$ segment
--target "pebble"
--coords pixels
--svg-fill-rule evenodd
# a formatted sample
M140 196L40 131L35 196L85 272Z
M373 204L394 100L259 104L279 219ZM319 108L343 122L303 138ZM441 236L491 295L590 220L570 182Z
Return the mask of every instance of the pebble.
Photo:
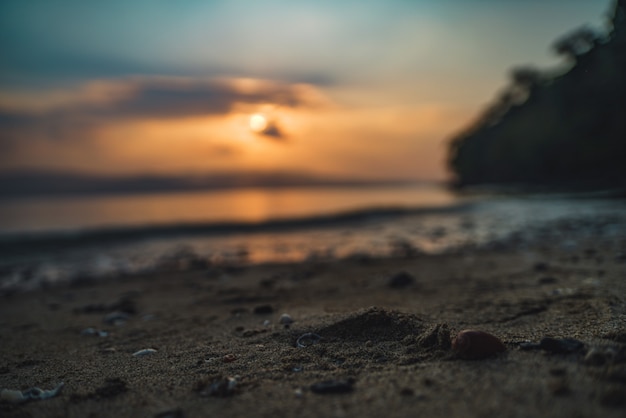
M182 409L172 409L174 410L170 410L159 413L155 415L154 414L154 418L182 418L186 417Z
M539 343L531 342L523 342L518 345L521 350L538 350L540 349L555 354L568 354L577 352L584 349L584 343L578 340L571 338L566 338L558 339L550 337L544 337Z
M142 357L150 355L157 353L157 350L150 348L146 348L148 349L143 349L136 352L132 354L135 357Z
M553 284L557 282L558 281L555 277L549 276L544 276L546 277L541 277L538 281L539 284Z
M238 359L237 358L234 354L226 354L222 359L223 362L228 363L233 362Z
M259 305L254 308L253 312L256 314L262 315L263 314L270 314L274 312L274 310L272 306L270 305Z
M546 337L541 340L539 344L539 348L545 351L555 354L566 354L578 352L584 348L584 343L578 340L571 338L565 338L559 339L548 337Z
M228 377L226 378L218 379L213 382L210 386L208 392L209 396L224 397L232 396L235 392L238 381L237 377Z
M106 324L120 326L120 325L124 325L128 319L131 317L127 313L119 311L115 311L106 315L103 319L103 320Z
M345 380L328 380L312 384L310 388L313 393L320 394L340 394L352 392L354 389L354 379L349 379Z
M483 331L473 330L464 330L459 332L452 342L452 348L460 358L476 360L490 357L498 353L506 351L506 348L500 339L493 335Z
M88 336L108 337L109 333L107 331L95 329L95 328L90 327L81 331L81 335Z
M294 321L290 315L285 313L284 313L280 316L279 321L279 323L283 325L289 325L293 323Z
M388 287L398 289L406 288L415 284L416 280L412 275L404 271L397 273L390 277L388 281Z
M400 389L400 395L405 397L414 396L415 394L414 390L410 388L405 388L407 387Z

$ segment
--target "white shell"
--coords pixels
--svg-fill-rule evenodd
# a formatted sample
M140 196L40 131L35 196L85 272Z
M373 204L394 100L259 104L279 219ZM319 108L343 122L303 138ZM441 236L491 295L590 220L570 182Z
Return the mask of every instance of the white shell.
M24 391L4 389L0 392L0 399L12 403L21 403L30 400L43 400L57 396L61 391L65 384L62 381L58 386L51 390L43 390L37 387L30 388Z
M146 348L148 349L143 349L131 354L136 357L141 357L149 355L151 355L157 352L157 350L150 348Z

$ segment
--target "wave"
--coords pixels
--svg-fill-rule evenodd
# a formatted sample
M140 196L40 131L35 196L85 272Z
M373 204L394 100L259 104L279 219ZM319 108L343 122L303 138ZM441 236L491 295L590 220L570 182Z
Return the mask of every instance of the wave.
M154 239L235 234L252 234L257 233L305 230L334 227L367 222L384 220L407 216L466 212L473 204L469 202L450 205L435 207L379 207L347 211L330 214L300 217L270 219L258 222L239 221L179 223L105 227L76 230L14 233L0 234L0 253L4 255L77 246L102 245Z

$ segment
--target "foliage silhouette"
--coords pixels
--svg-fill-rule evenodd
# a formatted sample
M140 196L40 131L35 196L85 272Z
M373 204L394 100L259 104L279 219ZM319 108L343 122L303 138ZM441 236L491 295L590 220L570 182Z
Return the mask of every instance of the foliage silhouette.
M626 187L626 0L617 0L605 35L586 28L579 29L557 40L554 45L555 52L565 56L571 63L570 69L560 73L550 73L527 67L514 69L511 73L511 85L486 109L472 125L451 140L449 146L448 164L455 177L453 184L458 187L481 184L520 184L575 188Z

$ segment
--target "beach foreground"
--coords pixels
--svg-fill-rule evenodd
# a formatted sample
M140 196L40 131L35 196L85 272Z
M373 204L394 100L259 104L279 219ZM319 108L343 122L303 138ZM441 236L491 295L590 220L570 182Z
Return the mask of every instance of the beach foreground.
M0 403L0 415L10 417L46 416L89 417L312 416L547 417L622 417L626 409L626 240L622 239L585 240L566 248L547 241L521 250L512 245L440 255L415 255L391 259L353 258L344 260L244 267L185 265L134 278L78 282L61 287L3 296L0 309L0 388L22 390L35 386L48 390L65 383L60 395L48 399ZM450 349L450 338L463 329L484 330L502 339L507 351L485 359L462 359Z

